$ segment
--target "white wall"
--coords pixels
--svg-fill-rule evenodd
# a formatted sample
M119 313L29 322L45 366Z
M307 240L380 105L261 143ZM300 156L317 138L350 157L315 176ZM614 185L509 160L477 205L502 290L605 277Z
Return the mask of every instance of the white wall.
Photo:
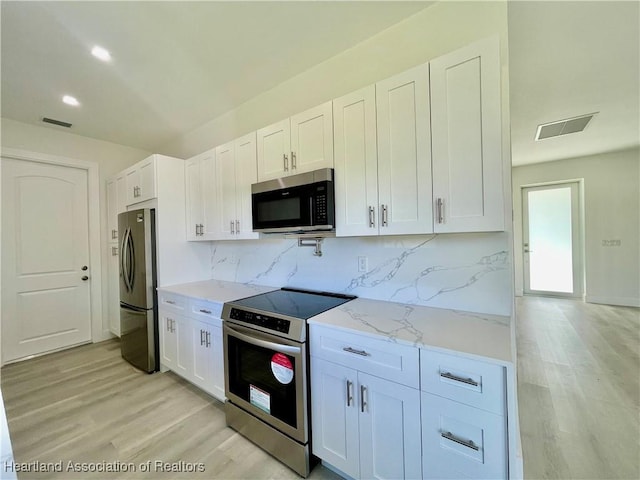
M103 288L102 303L102 313L104 330L108 332L108 292L106 287L108 283L107 275L108 247L106 240L107 236L106 203L106 179L129 166L150 155L150 153L139 149L85 137L62 131L55 127L43 127L31 125L3 118L0 125L1 136L0 141L1 148L9 148L78 160L97 164L99 173L100 224L101 252L101 276Z
M501 38L504 92L508 93L507 5L504 1L489 2L449 2L437 3L402 21L348 50L321 63L247 102L239 107L160 147L158 153L187 158L229 141L309 108L363 87L471 43L475 40L497 34ZM508 108L504 116L508 120Z
M513 188L515 255L516 292L521 295L523 290L522 231L522 207L521 186L575 179L584 179L586 302L640 307L640 148L622 151L531 165L513 168ZM619 247L603 247L603 240L622 240Z

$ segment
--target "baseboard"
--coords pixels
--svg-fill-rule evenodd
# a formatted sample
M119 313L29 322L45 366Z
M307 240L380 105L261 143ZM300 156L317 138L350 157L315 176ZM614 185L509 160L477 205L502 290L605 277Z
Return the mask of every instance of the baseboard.
M593 296L587 295L584 300L588 303L592 303L610 305L617 306L640 307L640 298L632 297L607 297Z

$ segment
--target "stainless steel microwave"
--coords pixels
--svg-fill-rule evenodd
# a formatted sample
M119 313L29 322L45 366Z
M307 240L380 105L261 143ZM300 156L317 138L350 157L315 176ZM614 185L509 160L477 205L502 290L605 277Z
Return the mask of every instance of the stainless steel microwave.
M334 178L333 169L327 168L257 183L252 185L252 219L253 231L265 233L288 233L318 231L330 231L335 229Z

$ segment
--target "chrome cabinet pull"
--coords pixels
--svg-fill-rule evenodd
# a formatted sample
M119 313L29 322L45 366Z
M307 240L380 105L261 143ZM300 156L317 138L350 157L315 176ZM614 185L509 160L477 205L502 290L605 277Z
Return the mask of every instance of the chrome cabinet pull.
M375 227L375 211L374 207L370 206L368 207L369 217L369 227L371 228Z
M201 328L200 330L200 345L203 346L205 342L204 341L204 333L205 333Z
M236 223L236 234L239 234L240 232L240 227L239 220L236 220L235 225Z
M362 356L370 356L371 354L363 350L357 350L351 347L343 347L343 351L350 353L356 354Z
M463 383L477 387L479 386L479 383L475 381L471 378L467 378L459 377L450 373L451 372L441 372L440 375L441 377L449 379L455 381Z
M284 171L288 171L288 158L286 154L283 154L284 170Z
M118 254L118 247L114 246L111 247L112 255L113 256L117 256Z
M117 239L118 237L118 235L117 230L113 229L112 228L111 236L112 234L111 238L113 239Z
M211 342L210 339L211 335L210 332L206 331L205 334L206 344L206 348L209 348L211 346Z
M234 223L234 222L232 219L230 222L230 228L231 234L235 234Z
M199 224L200 230L200 234L201 236L204 235L204 226L203 224Z
M203 309L198 310L202 313L209 314L213 313L212 312L212 311L204 309Z
M173 305L175 304L175 301L170 300L166 300L165 303Z
M365 399L367 387L361 384L360 388L361 408L361 412L364 413L367 406L367 402Z
M348 380L347 379L346 384L346 385L347 406L351 406L353 399L352 390L353 384L354 383Z
M447 430L446 432L441 432L441 437L459 444L471 449L475 451L479 451L479 446L475 444L471 439L467 441L456 436Z
M438 224L442 224L444 220L443 221L444 209L444 202L442 198L437 198L436 202L437 222Z
M382 204L381 207L381 226L385 227L388 226L388 209L387 205Z
M292 151L291 154L292 171L293 169L297 169L296 160L296 153Z

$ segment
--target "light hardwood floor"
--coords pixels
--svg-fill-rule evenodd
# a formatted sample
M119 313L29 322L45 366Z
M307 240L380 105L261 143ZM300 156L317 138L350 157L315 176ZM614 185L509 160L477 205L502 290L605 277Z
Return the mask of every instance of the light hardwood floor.
M65 471L35 474L18 473L18 479L41 478L179 479L196 478L244 479L301 478L291 470L226 426L222 404L172 373L145 374L135 369L122 359L117 340L80 347L3 367L1 372L3 393L15 462L63 462ZM133 463L136 471L108 473L66 472L69 461L76 463L107 462ZM183 470L191 468L178 462L204 465L204 472L163 472L155 468L155 461L174 464ZM311 473L311 479L339 479L334 473L319 465ZM151 472L142 472L140 465L151 461Z
M64 462L132 462L136 466L149 461L205 463L205 472L197 473L128 472L109 474L20 474L18 478L114 478L118 479L173 478L299 478L296 474L226 426L221 403L171 373L147 375L139 372L121 359L117 341L85 346L8 366L2 369L2 389L16 461ZM640 478L640 309L587 304L578 301L524 296L517 301L518 392L525 475L526 479L615 478ZM340 478L320 466L312 472L311 478Z
M552 478L557 479L589 478L594 479L617 478L640 479L640 309L591 304L575 300L534 297L517 298L518 396L525 478L532 479Z

